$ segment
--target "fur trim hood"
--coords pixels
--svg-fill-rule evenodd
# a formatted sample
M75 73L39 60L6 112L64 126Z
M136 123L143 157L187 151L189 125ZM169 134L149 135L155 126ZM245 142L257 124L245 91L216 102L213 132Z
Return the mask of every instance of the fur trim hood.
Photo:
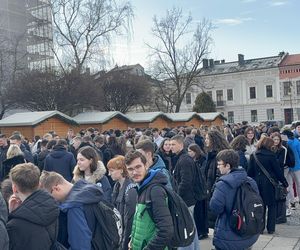
M100 180L101 180L104 175L105 175L106 171L106 169L102 161L98 161L97 168L88 179L85 179L89 182L95 184ZM72 181L73 183L78 181L79 180L84 178L84 176L83 172L79 169L78 165L76 165L73 172L73 179Z

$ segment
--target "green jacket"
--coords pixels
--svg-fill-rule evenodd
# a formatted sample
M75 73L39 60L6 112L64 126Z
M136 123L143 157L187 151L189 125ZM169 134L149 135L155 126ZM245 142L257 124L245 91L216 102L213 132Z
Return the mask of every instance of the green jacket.
M143 181L138 187L138 199L132 227L131 240L131 245L133 250L166 250L174 232L172 219L170 213L166 200L167 199L167 195L164 189L160 186L155 184L160 184L167 185L167 177L159 170L149 170L148 174Z

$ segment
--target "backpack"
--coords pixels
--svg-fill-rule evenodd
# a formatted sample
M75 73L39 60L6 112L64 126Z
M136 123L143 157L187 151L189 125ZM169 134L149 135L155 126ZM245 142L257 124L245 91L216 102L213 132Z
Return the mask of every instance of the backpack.
M199 201L204 200L208 197L208 191L206 179L204 172L199 164L195 164L195 174L194 187L195 199Z
M92 250L115 250L119 249L121 242L123 230L122 224L122 220L121 216L119 212L113 205L109 203L104 201L100 201L99 203L93 205L92 210L93 208L93 213L96 219L96 223L95 228L93 235L92 242Z
M230 222L229 220L230 227L235 233L242 237L252 236L260 233L264 226L264 207L262 199L259 194L255 192L255 191L251 186L249 182L245 181L238 187L236 193L231 212L230 217Z
M173 248L189 246L193 241L195 237L195 228L193 219L191 215L187 206L180 196L173 190L163 185L157 184L165 190L167 194L167 199L168 205L172 219L174 229L174 233L171 240L168 246ZM149 198L151 191L151 187L146 195L146 204L152 204ZM152 216L151 209L149 212L150 216ZM146 208L149 209L149 207Z

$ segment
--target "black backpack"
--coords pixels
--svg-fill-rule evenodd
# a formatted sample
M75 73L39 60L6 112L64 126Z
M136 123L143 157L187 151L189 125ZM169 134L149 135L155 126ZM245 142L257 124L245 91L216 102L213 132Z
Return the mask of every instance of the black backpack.
M233 231L240 236L244 237L251 236L255 235L260 233L264 226L264 207L262 199L259 194L255 192L255 191L251 186L249 182L245 181L238 187L236 193L233 205L230 216L230 226Z
M195 199L199 201L204 200L208 197L208 193L209 193L207 186L206 178L204 172L204 168L201 168L201 165L196 163L195 164L195 172L194 187Z
M115 250L119 249L121 243L123 226L122 228L122 220L121 216L119 212L113 205L109 203L104 201L100 201L99 203L92 205L93 213L96 219L95 228L93 233L92 244L92 250Z
M189 246L193 241L195 237L195 228L193 219L186 204L182 199L175 191L170 189L164 185L156 184L162 187L166 191L167 195L167 199L168 205L172 219L174 229L174 233L169 246L173 248ZM148 197L150 196L151 188L148 189L146 196L146 201L147 205L152 204ZM152 216L151 209L149 212L150 216ZM147 201L150 201L148 204Z

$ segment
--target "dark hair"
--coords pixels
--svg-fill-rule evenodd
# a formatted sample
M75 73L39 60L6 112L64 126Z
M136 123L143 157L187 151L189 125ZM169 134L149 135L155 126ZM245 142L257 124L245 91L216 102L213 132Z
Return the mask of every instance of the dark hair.
M59 139L56 144L57 145L69 146L68 145L68 144L66 140L64 139Z
M217 130L210 130L207 134L208 138L209 136L210 143L209 150L212 151L220 152L221 150L228 149L230 148L229 144L225 137L226 136L219 131Z
M224 149L219 152L216 157L217 161L222 161L226 164L228 164L230 165L230 169L233 169L238 168L239 164L239 155L235 150L231 149Z
M159 147L159 151L164 152L165 152L163 146L164 148L164 145L166 141L170 141L170 138L164 138Z
M233 139L230 145L232 148L233 149L237 151L242 151L246 150L246 146L248 145L248 141L244 135L239 135Z
M244 132L245 137L247 138L247 136L248 132L252 131L254 135L253 140L252 138L251 144L253 144L256 140L256 136L255 129L254 128L249 126L249 127L246 128Z
M274 146L274 142L273 139L272 139L268 137L265 137L263 138L259 141L257 145L257 149L262 149L262 148L272 151Z
M195 152L195 159L199 159L201 156L205 156L204 152L202 150L199 146L199 145L193 143L189 145L188 149L194 152Z
M271 134L276 132L280 133L280 131L279 127L275 126L271 127L268 129L268 135L272 135Z
M40 146L46 147L48 143L48 140L46 139L42 139L41 143L40 141Z
M147 161L145 157L141 152L134 150L130 151L125 155L125 165L128 165L132 163L135 159L140 158L143 164L145 165Z
M184 144L184 137L180 135L176 135L172 137L171 140L174 140L181 144Z
M155 148L154 144L151 140L145 139L147 140L143 140L137 143L135 146L136 149L141 149L146 152L150 152L153 156Z
M13 196L12 183L10 179L5 179L1 184L1 192L5 201L6 201L6 202L8 206L8 202L11 196L12 194Z
M21 141L22 139L20 135L21 134L12 134L14 135L10 136L11 137L8 139L13 140Z
M95 135L94 142L96 142L101 144L105 144L105 137L102 135L97 135L96 137Z
M56 140L50 140L47 144L47 148L48 150L53 148L56 144L57 143Z
M99 158L98 154L95 149L90 146L86 146L84 147L83 147L78 150L78 154L80 153L82 156L89 160L92 160L90 167L91 174L92 173L97 169ZM80 171L81 173L84 171Z

